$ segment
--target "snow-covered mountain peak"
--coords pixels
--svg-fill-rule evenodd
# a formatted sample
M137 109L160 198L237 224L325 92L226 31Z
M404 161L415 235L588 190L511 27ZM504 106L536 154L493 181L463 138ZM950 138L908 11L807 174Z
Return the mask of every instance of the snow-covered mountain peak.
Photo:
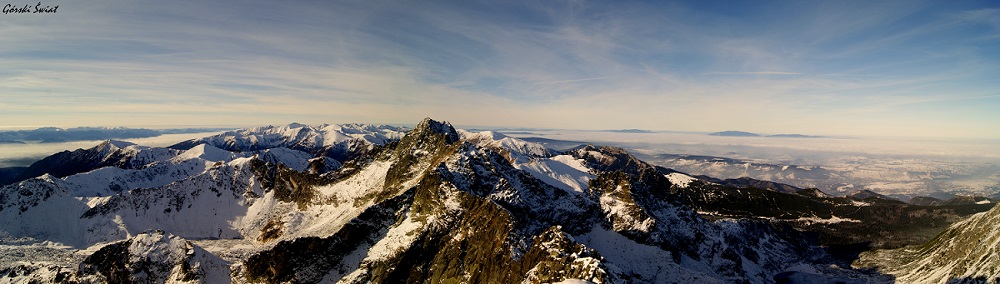
M149 261L158 262L168 262L173 263L178 262L187 255L187 251L192 246L186 241L179 237L160 231L149 231L138 234L131 239L131 243L128 248L130 255L130 261L135 262L141 258L145 258Z
M97 146L97 148L102 149L108 149L112 150L123 149L130 146L137 145L135 144L130 142L110 139L106 140Z
M40 176L2 187L6 190L8 189L16 191L20 191L19 195L26 196L30 196L34 193L29 193L33 188L46 187L65 188L66 184L64 180L50 174L44 174Z
M62 180L50 174L46 173L34 179L37 180L45 182L54 183L56 183L58 181L62 181Z
M464 140L479 140L498 141L508 137L508 136L496 131L489 131L473 132L467 131L463 129L459 129L459 133Z
M93 149L99 152L101 156L106 156L120 150L126 149L126 148L131 146L135 146L135 144L130 142L108 139L91 149Z
M321 128L325 128L334 127L339 131L346 134L358 134L381 133L385 134L385 131L401 132L405 132L407 129L404 127L399 127L387 125L362 124L360 123L345 123L347 124L331 125L325 125Z
M677 172L673 172L675 173L670 173L665 176L670 180L673 185L680 187L685 188L689 186L691 182L698 180L697 178L692 177L689 175Z
M555 155L555 151L552 150L539 143L529 142L519 139L507 136L498 132L491 131L475 132L471 132L459 129L458 132L461 139L484 148L490 148L501 152L506 155L511 162L517 164L527 163L535 159L551 157Z
M208 144L201 144L185 151L173 159L175 161L184 161L194 159L202 159L213 162L228 162L239 156L235 153L224 150Z
M555 186L573 193L584 193L588 186L589 181L593 179L594 175L590 173L592 170L586 167L584 160L568 155L560 155L549 158L536 159L526 163L522 163L515 165L520 169L526 171L536 178Z
M327 157L315 158L308 154L302 151L289 149L284 147L279 147L277 148L272 148L260 151L255 154L255 157L264 161L276 164L282 164L297 171L302 172L309 170L310 164L317 159L323 159L324 167L328 170L339 168L341 164L337 161Z

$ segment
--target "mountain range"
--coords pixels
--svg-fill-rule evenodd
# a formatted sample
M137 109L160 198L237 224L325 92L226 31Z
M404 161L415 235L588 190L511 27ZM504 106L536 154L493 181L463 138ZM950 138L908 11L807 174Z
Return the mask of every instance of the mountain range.
M23 144L26 142L36 142L47 143L81 141L91 141L115 139L129 139L155 137L164 134L193 133L218 131L225 130L218 128L192 128L160 129L156 130L152 129L119 127L84 127L68 128L44 127L31 130L22 130L0 131L0 144L7 143Z
M954 226L933 240L947 239L966 216L991 209L992 204L926 206L908 204L868 193L836 198L818 190L753 179L720 179L692 175L647 163L620 148L585 144L562 150L488 131L470 132L427 118L411 128L358 124L308 126L299 124L241 129L160 148L109 140L93 148L55 154L32 165L0 190L0 281L76 283L446 283L796 283L879 283L919 276L923 269L855 268L850 264L870 248L891 249L926 242L950 225Z

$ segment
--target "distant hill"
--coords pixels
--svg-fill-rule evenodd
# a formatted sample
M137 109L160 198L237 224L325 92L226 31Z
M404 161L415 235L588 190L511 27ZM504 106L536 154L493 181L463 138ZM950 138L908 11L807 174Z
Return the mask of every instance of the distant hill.
M47 142L62 142L92 140L123 139L154 137L160 135L160 132L148 129L138 129L115 127L117 128L95 127L84 127L63 129L63 128L46 127L33 130L5 131L0 133L0 140L12 142L36 141Z
M66 128L45 127L31 130L0 131L0 144L22 144L26 142L35 142L50 143L80 141L97 141L113 139L129 139L155 137L164 134L172 134L189 133L208 132L226 130L222 128L192 128L156 130L140 128L110 127L88 127Z
M711 133L708 135L717 136L741 137L760 137L761 135L755 133L739 131L720 131L722 132L717 132Z

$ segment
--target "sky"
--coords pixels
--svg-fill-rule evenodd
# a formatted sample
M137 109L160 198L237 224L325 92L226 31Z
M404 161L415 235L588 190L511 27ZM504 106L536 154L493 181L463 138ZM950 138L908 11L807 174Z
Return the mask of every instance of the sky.
M45 126L249 126L293 123L415 123L426 116L458 125L527 128L705 131L741 130L767 134L790 133L825 135L1000 139L1000 1L504 1L226 1L65 0L40 2L44 6L59 6L55 14L0 14L0 128L29 128ZM37 1L11 0L12 6L35 5Z

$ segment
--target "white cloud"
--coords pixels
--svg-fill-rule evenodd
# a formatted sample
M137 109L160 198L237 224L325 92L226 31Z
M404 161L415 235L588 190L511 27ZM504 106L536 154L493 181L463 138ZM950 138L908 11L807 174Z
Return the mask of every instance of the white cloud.
M241 124L354 121L373 122L414 122L425 116L443 117L462 124L603 129L634 128L689 130L772 129L776 132L804 132L817 128L839 133L875 133L902 123L884 120L887 114L900 115L902 120L916 117L903 111L917 104L997 99L981 92L997 85L973 85L951 94L938 92L941 87L995 70L996 59L959 43L943 45L911 45L963 26L959 22L989 23L992 10L926 16L929 4L901 2L875 4L828 2L802 9L793 4L775 9L763 20L749 14L743 19L681 3L524 2L441 3L427 2L361 2L283 3L270 1L141 3L101 1L83 6L69 5L53 18L20 18L0 30L15 41L1 46L0 120L12 125L150 123L165 120L194 124ZM972 135L991 126L978 117L960 116L930 118L969 125L971 130L935 129L949 135ZM934 56L903 56L917 51L939 54ZM927 22L909 22L911 17L929 17ZM166 6L199 9L160 9Z

